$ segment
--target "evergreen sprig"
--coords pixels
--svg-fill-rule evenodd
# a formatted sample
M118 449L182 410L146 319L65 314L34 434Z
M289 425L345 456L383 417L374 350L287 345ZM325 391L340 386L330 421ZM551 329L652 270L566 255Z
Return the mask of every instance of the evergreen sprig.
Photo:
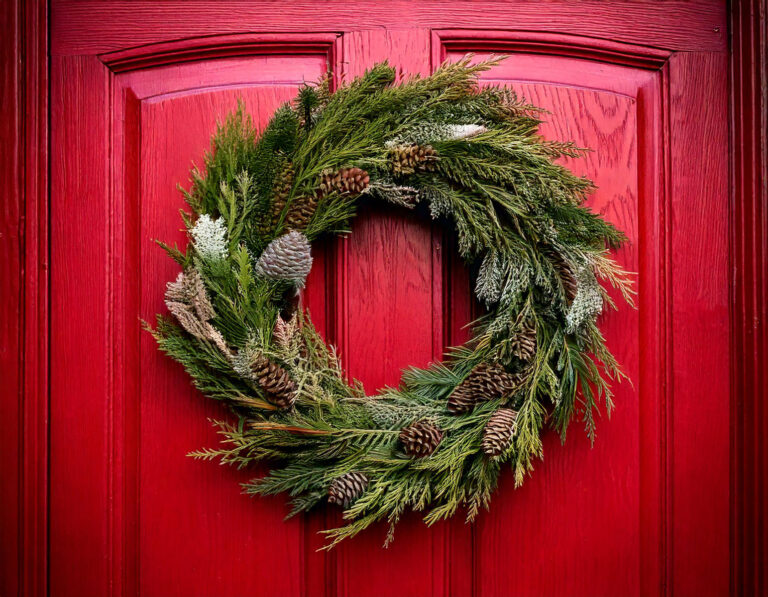
M345 512L346 526L326 531L331 546L382 519L391 523L387 543L400 516L408 509L424 511L429 524L465 509L469 521L488 505L502 467L511 466L518 486L542 454L541 432L547 421L564 437L571 421L578 416L592 440L601 403L609 414L613 404L610 384L623 376L594 320L604 303L614 305L599 281L613 285L631 305L633 292L630 278L607 253L625 241L624 234L582 204L593 186L553 160L583 154L574 144L542 140L538 133L540 111L503 87L478 87L477 75L498 63L499 58L474 64L467 59L440 67L433 75L396 82L395 70L384 62L332 93L329 78L301 89L296 102L282 106L259 136L242 105L218 127L202 170L193 170L191 189L184 194L192 213L182 215L193 239L185 251L160 244L186 270L166 297L185 318L177 323L162 315L151 330L161 350L184 365L200 392L229 404L237 422L218 421L222 446L192 453L192 457L245 467L263 459L269 463L269 473L244 485L247 494L289 494L295 515L325 501L331 482L350 472L363 473L370 482ZM427 204L432 217L447 220L458 233L460 253L468 263L481 263L476 293L487 307L469 344L450 350L442 363L404 371L400 386L369 397L358 382L348 383L334 350L316 331L306 313L287 314L298 281L269 277L256 265L268 245L298 225L307 239L346 232L362 197L380 197L408 207L418 200ZM460 415L449 412L446 401L484 362L500 366L517 381L513 389L500 396L478 396L475 407ZM498 457L487 457L481 449L484 427L501 405L517 412L511 443ZM417 421L428 421L443 432L439 443L427 458L412 458L405 453L399 431ZM205 287L182 297L183 280L194 271ZM279 409L272 394L278 388L292 392L291 408ZM523 332L534 355L523 360L519 348ZM290 377L266 387L260 374ZM256 371L265 361L274 367Z

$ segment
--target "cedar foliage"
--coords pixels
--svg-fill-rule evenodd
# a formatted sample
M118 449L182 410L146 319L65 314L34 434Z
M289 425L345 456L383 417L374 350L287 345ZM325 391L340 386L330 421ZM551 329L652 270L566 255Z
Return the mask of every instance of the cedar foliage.
M343 499L347 525L327 531L329 547L380 520L390 521L390 533L406 509L425 511L428 524L465 509L470 521L488 504L502 467L511 467L518 486L542 454L541 432L546 419L564 436L571 421L578 417L592 439L599 403L612 410L611 381L623 376L594 321L595 304L613 304L598 280L618 288L630 304L633 292L629 278L606 252L626 240L622 233L582 204L593 186L554 161L559 156L579 156L583 151L569 143L547 142L538 135L539 111L503 87L478 87L477 74L494 66L500 58L472 65L468 59L440 67L433 75L395 82L395 70L383 62L331 94L328 80L302 89L296 102L282 106L259 136L241 104L217 130L202 170L193 170L191 188L185 195L193 214L183 214L190 232L204 213L226 229L227 258L206 257L191 242L185 252L164 246L176 261L200 274L215 312L210 322L224 339L218 345L203 335L192 335L171 319L160 315L154 328L147 326L163 351L183 365L201 392L231 406L237 422L219 421L222 446L191 455L243 467L265 459L270 473L245 485L247 494L289 494L295 515L326 500L330 490L352 473L367 480L351 500ZM468 263L483 261L476 289L489 310L476 324L472 343L450 351L442 363L404 372L400 386L369 397L358 383L348 384L334 350L323 341L305 313L297 313L297 325L279 325L279 309L294 288L291 282L260 276L254 265L270 242L289 231L285 216L313 197L313 205L301 222L305 237L347 233L360 199L368 196L406 205L417 200L426 204L433 218L445 219L457 232L460 252ZM508 391L473 400L474 408L455 414L447 410L448 397L482 363L501 367L517 381ZM515 431L509 447L492 460L482 452L484 429L500 407L515 409ZM416 460L404 453L400 439L403 430L424 419L441 432L432 452ZM266 362L285 375L293 407L280 411L272 393L252 373ZM361 194L320 187L327 173L359 168L368 178ZM430 147L415 157L413 167L393 148ZM472 125L473 135L455 134L464 125ZM572 311L585 303L590 307L581 314ZM520 333L528 338L523 351Z

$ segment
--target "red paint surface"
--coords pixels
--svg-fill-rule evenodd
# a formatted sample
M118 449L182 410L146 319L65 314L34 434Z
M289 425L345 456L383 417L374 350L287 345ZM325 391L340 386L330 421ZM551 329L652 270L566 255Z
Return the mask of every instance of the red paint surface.
M0 594L41 594L47 581L51 595L653 595L723 595L729 590L729 350L728 179L726 14L720 2L655 2L377 3L351 2L228 3L58 2L52 3L50 127L50 279L44 270L48 240L44 168L45 108L12 84L2 88L3 105L13 116L0 131L28 150L15 170L38 175L8 177L13 191L2 218L3 270L26 257L26 266L1 279L11 320L25 326L3 328L4 416L20 424L3 438L3 475L19 492L3 491L2 568ZM564 448L553 435L545 439L545 459L520 491L505 474L490 509L471 527L456 519L427 530L415 515L401 523L393 548L380 550L384 529L375 528L329 554L317 552L317 529L339 522L337 513L322 510L286 524L284 499L246 499L236 487L249 473L190 461L184 453L217 440L206 418L223 416L222 408L194 393L182 369L160 354L136 322L162 309L162 290L176 269L151 239L181 240L176 183L186 181L192 160L200 163L213 127L241 96L259 124L305 80L313 80L328 67L351 78L384 58L408 72L427 73L440 62L468 53L510 53L510 59L486 77L509 85L551 112L542 130L547 137L570 139L595 151L567 165L597 181L590 205L628 233L632 242L617 254L624 266L638 272L639 309L606 314L602 322L610 345L634 382L617 387L615 415L601 422L592 450L575 423ZM319 328L339 347L347 370L370 390L398 381L400 367L438 359L443 347L464 341L473 309L468 275L443 229L395 209L367 205L348 240L321 242L305 299ZM26 31L24 57L43 68L25 76L45 89L44 37L44 6L31 4L21 20L16 3L3 30ZM748 288L761 280L765 249L749 262L745 243L737 256L746 273L738 292L748 313L757 310ZM3 81L17 82L20 70L4 60ZM740 526L749 521L748 498L742 499ZM747 367L752 391L765 380ZM755 331L742 337L765 352Z

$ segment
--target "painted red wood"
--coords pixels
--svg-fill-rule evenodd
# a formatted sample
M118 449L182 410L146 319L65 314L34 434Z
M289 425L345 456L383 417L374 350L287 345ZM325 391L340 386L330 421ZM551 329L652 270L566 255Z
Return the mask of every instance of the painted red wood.
M739 0L731 3L731 99L732 119L731 134L732 152L731 263L734 282L732 290L732 365L733 369L732 402L732 516L732 594L743 597L768 593L768 488L765 472L768 465L768 410L764 407L768 399L768 376L765 371L768 360L768 136L768 0Z
M47 65L48 39L46 2L14 0L0 4L0 163L0 186L4 190L0 213L0 294L2 301L0 328L0 418L4 422L0 439L0 595L36 595L44 592L46 584L47 540L46 504L47 494L47 319L48 211L47 142L48 126Z
M50 405L50 594L59 595L583 595L723 595L729 585L728 452L729 368L725 10L720 2L623 3L291 2L280 5L234 3L58 2L52 6ZM285 524L283 499L250 500L236 490L248 473L190 461L185 452L217 441L205 418L225 413L192 391L182 370L158 353L136 322L162 308L162 289L176 269L151 239L182 240L176 209L183 204L174 183L186 180L191 161L200 161L214 123L242 96L259 124L305 80L313 80L328 67L350 78L382 58L410 72L427 73L442 60L470 53L508 52L512 58L487 77L510 85L551 112L542 131L548 136L574 139L596 151L568 165L598 181L591 205L628 232L632 241L617 257L638 274L639 308L605 315L607 338L634 381L618 387L616 415L601 424L596 445L591 450L575 424L565 448L548 436L545 459L522 489L515 491L506 475L490 511L471 527L456 519L427 530L414 515L402 524L392 549L382 551L383 528L374 529L328 554L318 552L317 529L339 521L337 513L324 510ZM322 243L304 299L320 329L339 346L345 366L371 390L397 381L399 367L435 360L444 346L463 341L473 311L468 275L441 229L397 210L366 205L349 239Z
M2 389L11 399L0 400L0 419L17 423L9 429L8 443L16 449L0 450L0 469L3 475L3 485L0 491L0 512L20 512L19 492L21 472L17 447L21 441L19 423L21 419L20 401L23 385L21 359L23 345L19 323L23 321L22 285L23 281L21 267L23 239L22 221L23 195L19 178L21 167L19 162L23 155L16 146L3 143L0 147L0 158L5 167L0 170L0 187L6 190L6 198L0 209L0 272L8 273L0 278L0 285L5 304L4 316L0 325L0 371L4 372ZM0 139L7 140L15 139L21 126L20 87L16 64L9 60L2 60L0 72ZM19 590L19 575L15 573L21 562L19 548L20 518L3 516L0 528L0 594L16 594ZM11 33L0 37L0 56L13 55L15 51L20 27L18 5L8 2L0 5L0 33Z

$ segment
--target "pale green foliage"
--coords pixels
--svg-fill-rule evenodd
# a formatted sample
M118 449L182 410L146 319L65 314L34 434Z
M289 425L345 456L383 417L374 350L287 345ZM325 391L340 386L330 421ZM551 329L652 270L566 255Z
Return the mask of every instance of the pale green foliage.
M464 509L470 521L488 504L502 468L510 467L519 486L542 453L541 433L546 419L564 435L572 419L579 416L592 439L599 404L612 408L610 381L622 376L594 321L603 304L614 305L597 280L608 281L631 303L631 282L606 252L624 241L623 234L581 204L593 186L553 161L556 157L581 155L572 144L543 141L538 134L538 111L504 88L478 88L476 74L495 65L497 60L471 65L468 60L442 66L432 76L395 83L395 70L383 63L331 94L327 78L317 87L304 87L294 105L283 105L258 139L242 106L219 127L202 171L194 170L187 200L194 214L182 214L195 240L186 251L164 247L177 262L200 272L216 315L211 322L227 342L226 352L161 317L152 331L162 350L184 365L202 393L231 405L237 422L219 422L222 447L194 452L194 456L244 467L263 459L269 462L269 474L244 486L250 494L288 493L297 514L325 500L331 480L353 470L371 479L366 491L345 513L348 525L328 531L331 545L382 519L394 524L407 509L425 510L428 524ZM420 201L433 218L444 220L457 231L460 254L470 263L481 263L476 291L489 310L476 324L474 340L467 347L452 349L441 364L405 371L399 388L388 388L379 396L366 396L359 384L348 382L336 356L302 313L287 340L273 332L279 313L294 290L292 283L260 277L254 265L269 242L286 232L286 214L294 200L315 194L323 171L359 166L370 174L370 188L360 196L323 194L303 231L308 238L347 232L359 201L381 198L410 208ZM513 394L483 403L467 414L450 415L445 399L477 364L494 360L524 380ZM250 363L263 356L284 367L299 388L295 408L282 412L273 407L251 374ZM513 443L498 458L490 459L480 450L484 425L502 403L519 411ZM397 439L401 427L428 418L444 430L445 437L432 456L414 460L405 455ZM434 170L394 176L388 160L393 143L430 144L438 153ZM515 356L514 340L524 321L536 326L536 354L527 363ZM288 200L273 218L273 185L289 161L294 174ZM571 303L562 274L562 263L578 273L579 291Z

